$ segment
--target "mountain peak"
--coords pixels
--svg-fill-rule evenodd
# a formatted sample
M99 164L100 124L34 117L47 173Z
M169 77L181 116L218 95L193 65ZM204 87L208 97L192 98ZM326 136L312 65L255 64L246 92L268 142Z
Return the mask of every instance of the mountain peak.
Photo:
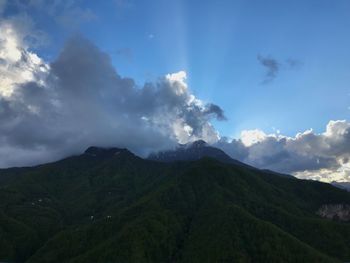
M191 143L185 145L188 145L188 147L195 148L199 148L204 147L209 145L203 140L198 140Z
M231 158L223 151L206 143L204 140L199 140L194 142L186 144L181 145L173 150L163 151L156 153L151 154L147 159L164 162L183 161L193 161L198 160L205 157L208 157L216 159L222 162L246 166L248 166L238 161Z
M131 153L126 149L124 149L113 147L104 147L90 146L84 151L84 155L85 154L92 156L105 157L109 157L115 155L117 155L121 153L127 152Z

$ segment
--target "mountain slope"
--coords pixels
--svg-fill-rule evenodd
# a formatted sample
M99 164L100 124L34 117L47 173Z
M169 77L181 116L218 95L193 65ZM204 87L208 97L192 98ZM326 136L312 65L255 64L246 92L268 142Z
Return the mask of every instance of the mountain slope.
M240 166L245 167L249 169L256 170L260 170L256 168L241 162L232 158L222 150L208 144L204 140L199 140L194 142L186 144L179 144L178 147L172 150L162 151L150 154L147 159L150 160L169 163L169 162L182 161L195 161L204 158L208 157L213 158L221 162ZM265 170L266 172L271 174L273 173L277 175L282 176L292 177L291 175L283 174L268 170Z
M198 160L202 158L207 157L213 158L225 163L234 164L249 167L248 165L233 159L220 149L209 145L203 140L199 140L192 143L184 144L180 144L176 149L172 150L163 151L155 153L150 154L148 158L150 160L158 161L163 162L186 161L193 161Z
M277 176L271 173L239 165L223 163L207 157L196 161L165 163L144 160L123 149L110 149L90 148L84 154L66 159L55 163L17 170L15 179L0 184L0 218L1 222L0 235L7 238L6 246L0 246L0 261L37 262L250 262L340 262L350 259L350 223L324 219L317 215L318 209L326 204L350 204L350 193L325 184ZM7 176L12 171L6 170L0 173Z
M336 187L349 191L350 191L350 182L339 182L333 181L331 184Z

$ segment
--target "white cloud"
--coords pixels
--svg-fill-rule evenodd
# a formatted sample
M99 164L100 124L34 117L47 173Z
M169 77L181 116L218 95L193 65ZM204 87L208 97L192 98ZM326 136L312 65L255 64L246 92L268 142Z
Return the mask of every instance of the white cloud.
M256 143L263 141L267 136L263 131L255 129L256 130L243 130L241 133L241 139L244 145L248 147Z
M166 77L166 78L171 84L174 90L177 95L181 95L187 92L188 87L186 82L187 74L185 71L179 71L179 72L171 74L167 74Z
M23 36L17 34L16 30L13 25L7 22L2 22L0 25L0 97L3 96L9 97L13 92L16 86L25 82L43 79L43 75L49 70L49 66L42 61L35 53L30 52L24 43Z
M291 173L300 178L320 180L325 182L338 181L350 181L350 123L345 120L329 121L324 133L318 134L311 129L297 134L293 137L284 136L280 134L266 134L260 130L253 130L243 131L240 139L230 141L222 140L216 145L227 152L233 157L257 167L278 171L278 172Z

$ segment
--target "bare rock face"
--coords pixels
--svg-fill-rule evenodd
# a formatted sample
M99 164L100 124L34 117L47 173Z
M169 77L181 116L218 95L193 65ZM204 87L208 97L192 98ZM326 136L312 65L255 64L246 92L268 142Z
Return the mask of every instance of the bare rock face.
M318 215L324 218L340 221L350 221L350 205L340 204L325 204L327 205L322 205L317 212Z

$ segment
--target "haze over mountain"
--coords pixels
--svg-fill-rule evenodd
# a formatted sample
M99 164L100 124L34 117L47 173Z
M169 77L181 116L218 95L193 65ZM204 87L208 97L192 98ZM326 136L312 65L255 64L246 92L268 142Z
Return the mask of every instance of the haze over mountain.
M192 153L197 149L218 153L218 160L201 156L191 161L170 161L164 162L141 159L126 149L90 147L82 154L51 163L27 168L0 169L0 261L11 262L102 262L288 262L342 262L350 260L350 193L327 184L282 176L225 159L220 161L225 154L221 151L207 146L201 141L187 148ZM184 156L176 156L176 159L186 159L190 156L183 150Z

